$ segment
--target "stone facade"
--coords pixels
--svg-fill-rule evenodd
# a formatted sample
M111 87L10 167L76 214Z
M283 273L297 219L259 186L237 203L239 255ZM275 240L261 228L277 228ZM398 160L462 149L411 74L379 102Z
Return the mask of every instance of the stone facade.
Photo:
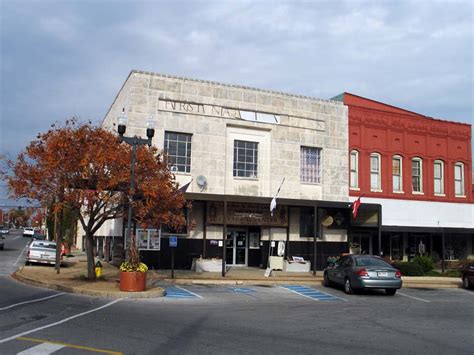
M176 173L178 181L183 184L200 175L206 176L208 182L206 190L201 191L194 180L188 191L200 193L270 197L276 192L283 178L285 182L279 196L283 198L335 201L348 201L348 118L347 107L338 102L238 86L137 71L132 71L105 117L102 126L112 129L124 107L128 116L127 135L143 135L147 117L154 114L156 134L153 143L163 149L165 130L192 134L191 174ZM258 175L257 179L240 179L232 177L233 139L251 140L259 142ZM320 184L308 184L300 182L300 152L301 146L322 148L322 179ZM265 115L278 115L279 124L249 121L240 118L243 111Z

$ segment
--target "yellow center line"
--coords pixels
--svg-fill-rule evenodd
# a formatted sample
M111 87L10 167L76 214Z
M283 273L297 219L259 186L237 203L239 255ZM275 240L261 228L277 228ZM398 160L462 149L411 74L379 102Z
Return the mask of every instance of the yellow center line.
M114 355L123 355L123 353L121 352L106 350L90 347L71 344L63 342L55 341L51 341L42 339L38 339L26 337L19 337L15 339L21 340L40 343L48 343L53 344L62 345L66 347L78 349L88 351L99 353L104 353Z

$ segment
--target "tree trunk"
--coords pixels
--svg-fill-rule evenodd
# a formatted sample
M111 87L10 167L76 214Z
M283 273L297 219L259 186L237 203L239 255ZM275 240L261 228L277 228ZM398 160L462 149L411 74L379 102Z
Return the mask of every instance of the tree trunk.
M89 280L94 280L96 279L95 270L94 257L94 253L93 249L94 247L93 240L93 236L87 232L86 233L86 245L87 265L87 276Z

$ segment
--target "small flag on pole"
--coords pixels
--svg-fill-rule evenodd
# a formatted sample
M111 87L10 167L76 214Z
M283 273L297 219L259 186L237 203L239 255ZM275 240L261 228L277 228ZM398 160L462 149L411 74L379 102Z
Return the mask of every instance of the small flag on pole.
M192 180L186 184L182 186L178 189L178 193L183 194L185 193L193 180Z
M274 196L272 200L271 199L270 208L271 216L273 216L273 213L276 208L277 204L276 200L280 191L281 188L285 180L285 178L284 177L278 189L276 194Z
M359 196L352 204L352 214L354 219L357 218L358 210L361 204L361 197Z

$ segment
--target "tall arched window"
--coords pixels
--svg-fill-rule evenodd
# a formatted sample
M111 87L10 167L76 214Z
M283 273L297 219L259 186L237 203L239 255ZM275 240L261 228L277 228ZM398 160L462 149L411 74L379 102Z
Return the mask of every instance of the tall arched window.
M456 162L454 166L454 176L455 192L455 196L459 197L463 197L465 196L464 185L464 164L460 162Z
M440 160L435 160L434 163L434 172L433 176L434 180L434 194L437 195L444 195L444 162Z
M402 170L403 169L402 162L402 157L399 155L394 155L392 161L392 180L393 192L397 192L398 193L403 192L403 182L402 175L403 177Z
M376 153L372 153L370 156L370 183L371 191L381 191L381 158L380 154Z
M422 159L417 157L416 157L412 159L412 192L415 193L423 193L423 189L422 178L423 172Z
M352 150L350 153L350 188L353 189L359 189L358 180L359 166L358 168L359 162L359 154L357 150Z

